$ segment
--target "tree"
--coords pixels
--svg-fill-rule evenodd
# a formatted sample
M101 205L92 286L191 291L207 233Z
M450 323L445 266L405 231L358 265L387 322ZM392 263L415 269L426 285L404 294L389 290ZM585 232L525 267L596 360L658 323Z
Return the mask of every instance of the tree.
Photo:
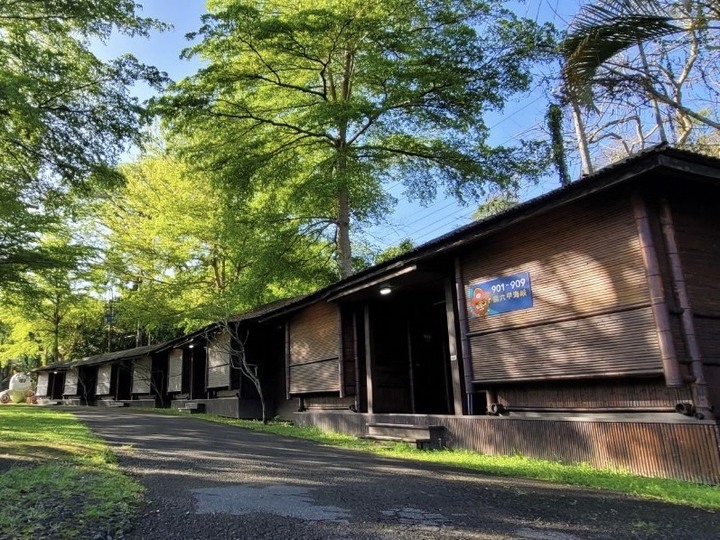
M206 333L205 337L210 351L214 351L226 357L231 368L239 371L240 375L250 381L257 392L261 407L261 419L264 424L268 422L266 403L260 375L262 366L248 363L245 346L250 334L242 329L239 323L232 322L230 318L225 318L215 323Z
M153 28L163 28L162 23L136 16L137 5L131 0L76 0L72 1L18 0L0 4L0 202L0 273L11 274L15 280L22 269L46 267L57 262L46 252L34 259L26 252L33 249L51 221L41 217L62 203L69 191L85 192L99 183L115 182L119 178L112 166L128 145L139 142L138 128L144 111L138 100L129 94L130 87L138 81L144 81L159 89L166 77L155 69L144 65L131 56L124 56L110 62L102 62L88 50L91 39L104 40L113 32L144 36Z
M563 72L567 100L578 111L575 118L576 130L583 133L589 145L612 141L608 152L617 159L648 145L666 142L697 148L698 144L720 129L720 120L716 113L720 104L720 92L717 86L720 37L717 33L720 5L716 0L655 0L651 1L625 0L607 0L585 7L571 25L569 34L561 46L566 60ZM584 108L584 118L580 119L579 107Z
M169 155L159 151L144 155L139 161L121 168L126 182L112 191L95 209L95 220L103 224L104 274L95 279L99 282L110 278L117 293L116 307L117 325L126 328L140 327L145 333L163 334L169 331L193 330L210 322L279 298L310 292L329 283L334 277L327 243L311 235L308 229L300 231L296 223L276 214L258 213L257 208L268 196L280 201L282 194L258 192L253 198L240 198L216 187L202 174L192 174L186 165Z
M6 289L2 297L3 311L3 318L11 327L8 338L0 353L0 358L9 359L23 356L40 356L44 363L61 361L64 356L61 352L61 342L65 341L68 320L73 309L83 306L79 313L87 312L87 297L81 289L83 274L83 260L88 254L87 249L73 244L67 235L59 235L45 238L40 247L56 253L61 265L35 272L28 272L22 281L11 289Z
M382 185L389 180L403 181L410 195L430 200L440 188L461 199L478 197L488 185L510 185L545 168L546 160L538 155L538 145L522 144L516 147L490 146L483 113L501 109L508 95L528 89L530 64L551 52L552 30L513 16L499 1L453 0L302 0L298 2L223 0L209 3L211 11L199 32L202 42L184 52L185 56L199 56L206 64L198 73L176 84L158 105L172 131L183 135L184 158L244 196L258 189L283 191L285 216L326 229L333 240L341 278L353 272L350 240L351 222L382 214L389 204Z

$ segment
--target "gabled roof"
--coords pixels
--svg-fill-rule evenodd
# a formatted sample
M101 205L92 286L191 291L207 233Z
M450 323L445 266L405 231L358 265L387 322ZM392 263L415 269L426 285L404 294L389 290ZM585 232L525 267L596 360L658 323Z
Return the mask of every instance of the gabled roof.
M670 173L704 179L720 184L720 159L674 148L667 145L658 145L614 163L572 183L525 202L496 215L468 224L421 245L406 253L375 266L366 269L304 297L267 312L263 320L274 318L299 310L319 300L328 299L341 292L356 287L366 287L386 277L395 274L412 265L429 260L441 254L451 254L466 245L488 235L497 233L505 228L568 203L615 187L643 177L650 173Z
M64 370L70 369L81 366L90 366L122 360L135 359L144 357L159 351L173 341L159 344L145 346L99 354L77 360L73 360L68 362L58 363L40 367L33 370L34 372Z

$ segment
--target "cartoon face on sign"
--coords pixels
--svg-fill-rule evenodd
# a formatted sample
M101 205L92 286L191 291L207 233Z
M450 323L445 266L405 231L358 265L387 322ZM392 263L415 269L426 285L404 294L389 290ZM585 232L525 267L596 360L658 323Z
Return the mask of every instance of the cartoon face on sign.
M469 307L472 316L479 317L487 315L492 299L490 293L480 288L475 288L469 301Z

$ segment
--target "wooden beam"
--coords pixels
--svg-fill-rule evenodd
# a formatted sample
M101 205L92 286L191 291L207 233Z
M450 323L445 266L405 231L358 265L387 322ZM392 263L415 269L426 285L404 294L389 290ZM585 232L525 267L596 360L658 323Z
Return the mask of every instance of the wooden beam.
M445 286L445 299L446 317L448 337L448 348L450 359L450 363L452 387L452 396L453 410L455 415L460 416L463 414L463 406L461 376L458 355L458 346L456 329L455 302L453 296L453 287L450 279L446 279Z
M686 282L681 259L675 235L675 229L670 206L666 198L662 198L661 203L660 221L671 271L673 286L681 312L681 320L687 351L691 361L691 368L694 379L693 386L696 407L705 418L713 418L707 381L704 373L703 360L697 337L694 322L694 315Z
M454 262L455 270L455 286L456 292L455 297L459 321L461 352L463 371L464 389L466 400L466 414L472 414L473 410L473 381L471 351L468 335L469 327L467 317L467 310L465 297L464 280L462 270L462 264L460 258L456 257Z
M290 363L291 359L290 348L290 318L288 318L285 323L285 327L284 331L285 337L285 375L286 395L286 399L290 401Z
M416 415L415 390L414 374L413 363L413 355L411 323L410 318L407 318L406 323L406 331L408 355L408 364L409 386L411 413Z
M365 346L366 378L367 410L369 414L374 414L373 399L372 351L371 326L370 321L370 306L366 302L364 309Z
M341 309L340 305L336 305L337 311L338 341L338 366L339 388L339 397L344 399L345 395L344 366L345 356L344 352L343 325L342 309Z
M632 197L634 217L639 239L640 247L645 267L651 304L666 382L666 386L673 388L685 386L680 369L674 344L668 309L664 295L664 289L647 209L645 202L641 194L637 192Z

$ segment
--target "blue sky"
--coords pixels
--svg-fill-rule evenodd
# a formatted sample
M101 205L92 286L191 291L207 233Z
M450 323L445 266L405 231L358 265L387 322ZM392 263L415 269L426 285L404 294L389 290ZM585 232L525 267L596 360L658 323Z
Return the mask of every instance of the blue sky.
M95 50L101 57L110 58L130 52L143 62L155 66L164 71L175 81L193 73L198 67L197 62L179 59L180 53L189 43L184 36L189 32L196 31L200 26L200 18L205 10L205 0L135 0L144 7L141 12L142 16L153 17L173 25L173 30L153 33L149 39L114 36L102 47L96 45ZM408 237L419 245L469 222L476 205L462 206L440 195L434 203L426 206L406 201L401 185L389 186L389 193L399 201L395 213L387 217L385 223L363 229L367 239L376 248L389 247ZM509 144L521 137L530 135L542 121L547 103L543 92L536 90L525 96L521 96L513 100L502 113L488 116L486 120L491 132L491 144ZM561 28L565 27L583 0L529 0L512 2L508 5L519 14L542 22L551 21ZM530 198L557 187L556 177L550 177L537 186L528 188L521 194L525 198ZM146 99L152 96L148 88L138 86L135 90L139 98Z

